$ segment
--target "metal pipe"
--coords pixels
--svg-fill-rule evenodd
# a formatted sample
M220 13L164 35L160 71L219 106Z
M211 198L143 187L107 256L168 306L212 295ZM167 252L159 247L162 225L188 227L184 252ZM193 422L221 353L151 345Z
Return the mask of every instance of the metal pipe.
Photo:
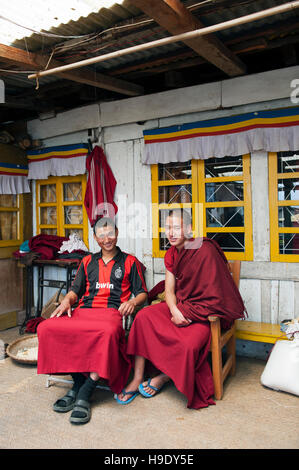
M68 64L28 75L28 79L33 79L48 75L61 73L67 71L118 57L135 52L139 52L145 50L169 44L180 41L190 40L195 38L239 25L264 18L270 16L283 13L299 7L299 0L274 7L262 11L247 15L231 20L214 25L173 36L160 39L120 50L80 61L72 64Z

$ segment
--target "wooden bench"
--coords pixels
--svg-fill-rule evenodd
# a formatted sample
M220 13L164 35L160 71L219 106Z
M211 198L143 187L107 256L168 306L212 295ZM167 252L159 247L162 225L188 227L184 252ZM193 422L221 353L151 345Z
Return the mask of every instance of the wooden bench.
M281 339L287 340L285 333L280 330L280 325L260 322L256 322L244 320L236 320L236 338L239 339L252 341L259 342L270 343L274 344L278 338Z

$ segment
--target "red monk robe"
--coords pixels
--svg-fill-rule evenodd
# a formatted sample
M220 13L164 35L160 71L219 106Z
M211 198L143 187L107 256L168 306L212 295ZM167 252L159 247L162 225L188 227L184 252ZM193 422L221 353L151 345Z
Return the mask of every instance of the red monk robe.
M160 371L164 373L172 379L177 389L187 397L187 407L197 409L214 404L213 398L214 390L212 374L207 358L211 339L210 326L208 319L208 315L216 315L220 317L222 326L227 327L237 318L243 318L245 308L241 297L228 270L226 257L217 243L207 238L190 240L180 252L173 246L167 252L164 259L166 268L176 276L176 290L177 306L184 316L193 322L187 327L177 327L171 320L171 314L166 302L152 305L141 310L137 315L134 321L129 335L127 353L131 356L139 355L146 358Z

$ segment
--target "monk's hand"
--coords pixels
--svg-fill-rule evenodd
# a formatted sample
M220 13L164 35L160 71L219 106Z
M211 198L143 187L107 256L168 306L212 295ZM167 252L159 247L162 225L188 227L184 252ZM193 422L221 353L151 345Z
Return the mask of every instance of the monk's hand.
M71 310L71 306L70 302L67 301L67 302L62 301L61 303L55 310L51 315L50 318L56 317L60 317L62 315L66 312L69 317L71 317L72 312Z
M118 310L120 311L121 316L126 316L134 313L136 307L136 303L134 299L131 299L121 304Z
M188 319L187 320L176 306L171 312L172 315L171 320L176 326L181 327L189 326L192 321Z

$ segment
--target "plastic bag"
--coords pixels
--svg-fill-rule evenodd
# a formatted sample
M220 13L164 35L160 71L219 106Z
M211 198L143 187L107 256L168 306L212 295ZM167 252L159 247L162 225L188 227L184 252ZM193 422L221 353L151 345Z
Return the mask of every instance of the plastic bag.
M289 340L280 340L276 342L272 350L264 370L261 376L261 383L265 386L278 391L284 391L299 396L299 323L293 323L287 328L286 333Z

